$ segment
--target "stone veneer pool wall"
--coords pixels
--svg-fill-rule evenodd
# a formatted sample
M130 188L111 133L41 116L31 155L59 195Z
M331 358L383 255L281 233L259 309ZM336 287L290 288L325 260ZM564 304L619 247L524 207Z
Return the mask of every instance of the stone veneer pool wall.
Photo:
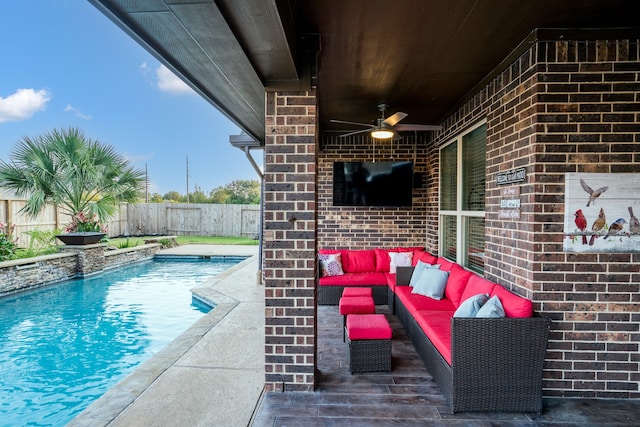
M0 298L15 293L75 278L99 273L106 270L150 259L163 247L158 243L150 243L134 247L112 250L107 250L106 244L100 244L80 246L60 246L60 253L29 258L0 262Z

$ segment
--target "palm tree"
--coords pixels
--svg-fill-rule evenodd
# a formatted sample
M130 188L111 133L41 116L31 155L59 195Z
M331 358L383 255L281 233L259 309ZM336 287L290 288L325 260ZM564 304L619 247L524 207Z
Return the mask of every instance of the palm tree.
M23 137L11 153L11 162L0 161L0 184L19 196L28 198L22 211L35 217L49 202L58 206L65 212L73 216L83 213L90 216L96 216L100 222L104 223L113 215L118 204L122 202L135 203L142 197L145 179L144 172L131 167L126 159L121 156L110 146L87 138L77 127L66 130L55 130L35 138Z

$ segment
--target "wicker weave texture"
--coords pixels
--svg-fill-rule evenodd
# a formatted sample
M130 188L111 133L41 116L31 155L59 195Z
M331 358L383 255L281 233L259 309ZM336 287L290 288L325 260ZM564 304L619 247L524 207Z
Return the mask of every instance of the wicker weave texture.
M384 371L391 371L391 340L348 340L350 373L354 373Z
M345 286L318 286L318 305L338 305ZM387 293L388 285L373 285L371 286L367 286L372 288L374 301L376 305L382 305L387 304Z
M467 411L541 412L542 406L542 372L550 324L550 320L546 317L486 319L452 318L452 366L447 363L404 306L401 301L396 300L396 310L398 317L424 363L443 393L449 404L452 413Z

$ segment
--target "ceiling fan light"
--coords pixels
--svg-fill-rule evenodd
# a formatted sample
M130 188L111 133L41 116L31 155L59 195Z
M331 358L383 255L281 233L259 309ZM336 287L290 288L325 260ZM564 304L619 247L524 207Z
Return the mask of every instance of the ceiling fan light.
M372 130L370 134L372 138L379 139L388 139L393 138L394 134L393 130L392 130L381 128L377 129Z

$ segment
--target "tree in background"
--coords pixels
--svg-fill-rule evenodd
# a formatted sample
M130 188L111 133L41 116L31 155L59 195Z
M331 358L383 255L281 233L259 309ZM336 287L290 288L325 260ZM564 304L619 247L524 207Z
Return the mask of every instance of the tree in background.
M183 201L183 199L187 199L178 192L176 191L170 191L166 193L162 197L165 201L179 203Z
M210 196L212 203L235 204L260 204L260 182L256 180L235 180L230 183L212 190Z
M75 217L81 214L89 218L95 217L103 224L115 213L118 204L122 202L137 203L143 195L145 179L144 172L133 168L126 159L118 154L113 147L87 138L78 128L70 128L66 130L55 130L34 138L24 137L16 146L10 155L10 162L0 161L0 185L12 190L17 196L27 198L26 206L21 210L30 215L35 216L49 203L59 206L66 213Z

